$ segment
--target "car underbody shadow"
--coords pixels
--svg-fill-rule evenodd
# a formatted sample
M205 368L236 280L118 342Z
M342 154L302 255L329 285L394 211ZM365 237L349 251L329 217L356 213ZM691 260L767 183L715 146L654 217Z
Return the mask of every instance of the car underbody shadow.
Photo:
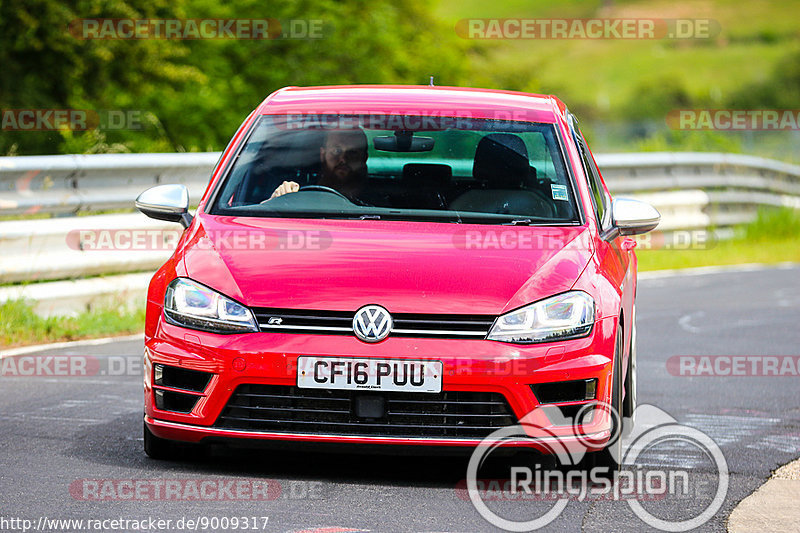
M403 447L383 446L379 448L348 446L316 446L313 450L290 443L283 445L249 445L240 443L214 442L201 445L182 445L176 460L153 460L144 455L140 413L130 413L116 418L109 422L88 426L72 436L69 447L63 452L66 456L91 463L148 472L155 477L172 476L179 472L217 476L256 477L327 481L340 483L377 484L409 486L451 487L465 477L471 449L444 450L433 447ZM499 457L491 457L478 472L482 477L507 477L510 464L552 464L552 458L531 452L510 452Z

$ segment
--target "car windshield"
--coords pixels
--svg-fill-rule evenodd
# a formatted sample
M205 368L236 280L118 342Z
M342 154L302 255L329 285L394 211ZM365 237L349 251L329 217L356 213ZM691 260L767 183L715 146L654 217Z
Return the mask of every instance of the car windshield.
M553 124L489 119L403 115L323 115L313 116L284 114L260 116L215 197L210 214L239 216L372 219L502 224L566 224L578 222L576 201Z

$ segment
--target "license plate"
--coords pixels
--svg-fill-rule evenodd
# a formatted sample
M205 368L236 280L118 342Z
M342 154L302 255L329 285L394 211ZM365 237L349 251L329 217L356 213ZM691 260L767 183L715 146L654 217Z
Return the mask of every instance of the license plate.
M411 392L437 393L442 391L442 367L442 361L400 359L338 358L302 356L298 358L297 387L302 388L353 390L400 391Z

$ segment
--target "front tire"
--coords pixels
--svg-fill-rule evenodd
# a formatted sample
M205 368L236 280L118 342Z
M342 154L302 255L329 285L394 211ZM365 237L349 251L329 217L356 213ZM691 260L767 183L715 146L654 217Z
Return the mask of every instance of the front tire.
M580 465L585 469L606 468L608 477L620 471L622 455L622 421L621 417L622 409L622 382L621 362L624 346L624 332L620 323L617 332L615 351L613 360L611 405L611 439L607 446L601 450L587 453Z
M623 429L625 434L630 433L633 429L635 422L635 413L637 405L637 348L636 325L636 311L634 305L632 314L631 327L631 337L628 360L628 368L625 380L625 397L623 401L623 408L622 415L624 419Z
M143 428L144 450L147 456L156 460L165 460L174 459L178 454L177 446L171 441L155 436L149 429L145 423L143 423Z

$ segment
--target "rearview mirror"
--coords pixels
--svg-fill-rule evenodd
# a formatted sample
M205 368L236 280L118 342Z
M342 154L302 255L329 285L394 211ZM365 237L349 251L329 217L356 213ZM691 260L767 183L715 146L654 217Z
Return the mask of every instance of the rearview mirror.
M434 139L430 137L415 137L413 131L403 130L394 131L394 136L378 136L373 139L373 144L376 150L394 152L418 152L431 151L434 146Z
M183 185L172 184L168 185L160 185L146 190L139 195L135 201L135 207L144 214L151 218L173 222L179 222L186 228L191 224L192 218L188 211L189 205L189 196L188 189Z
M646 233L656 228L660 221L660 213L651 205L645 202L638 200L626 198L617 198L612 201L612 214L614 226L619 232L620 235L634 235Z

